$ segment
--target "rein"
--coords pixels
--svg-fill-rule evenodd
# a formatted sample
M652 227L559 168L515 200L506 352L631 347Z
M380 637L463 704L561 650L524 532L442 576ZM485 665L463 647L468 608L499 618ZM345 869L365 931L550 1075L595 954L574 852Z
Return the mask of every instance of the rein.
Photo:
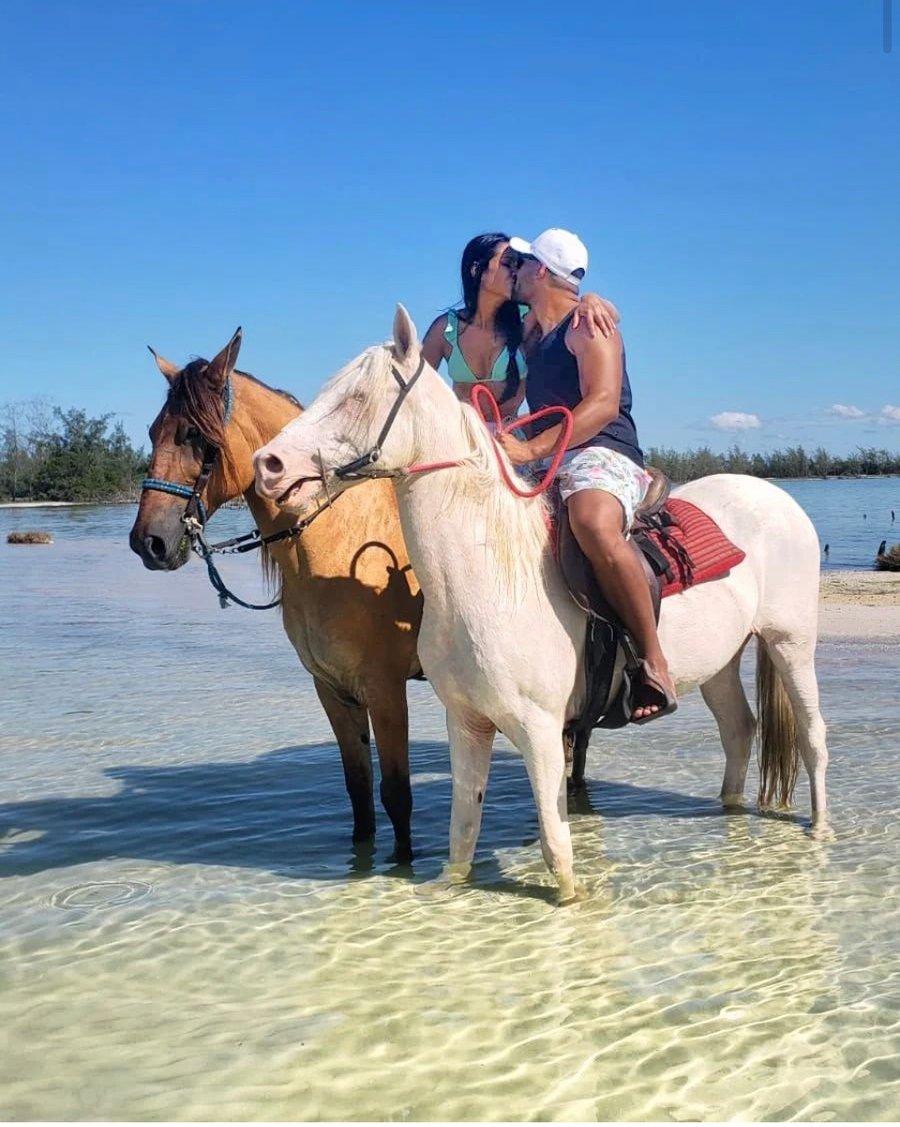
M207 440L204 447L200 472L193 486L156 478L143 479L141 490L157 491L186 498L187 504L181 518L192 550L205 562L211 584L218 594L220 606L224 609L231 602L250 610L264 610L273 608L281 603L281 596L266 604L255 604L246 602L229 590L214 563L213 554L230 554L245 553L282 540L299 536L328 505L320 506L311 514L290 528L263 537L257 528L243 535L212 544L206 539L205 528L208 518L201 496L218 459L219 447ZM231 374L224 386L224 422L227 427L231 418L234 399Z
M350 462L334 469L334 475L343 480L359 480L363 478L397 476L396 471L374 469L367 473L359 472L368 467L373 466L381 457L383 444L391 429L400 409L423 372L425 365L425 357L421 356L417 369L409 381L405 380L395 365L391 365L391 372L400 388L400 392L391 408L374 444L369 451ZM324 482L324 468L322 478Z
M464 462L458 459L431 463L421 463L392 470L376 468L375 464L380 460L384 443L400 409L424 370L425 358L421 355L417 370L407 382L393 363L390 371L401 389L372 447L364 454L350 462L333 470L334 476L346 481L374 478L398 478L420 473L461 466ZM555 477L568 446L573 426L572 411L564 406L548 406L536 412L520 418L503 427L498 404L486 387L475 384L471 394L472 404L484 424L488 422L480 402L483 397L488 402L498 431L505 434L527 423L555 414L563 416L562 429L559 442L546 473L537 486L530 490L522 490L511 476L506 463L501 456L499 444L492 438L493 447L504 483L517 496L524 499L532 498L546 491ZM303 480L321 480L327 490L325 466L322 466L320 478Z
M553 414L561 414L563 418L561 435L547 471L537 486L530 490L522 490L511 477L506 462L501 458L499 444L494 440L493 445L499 468L505 484L517 496L524 499L532 498L545 492L551 485L567 450L573 427L572 411L567 407L552 405L523 417L518 417L504 427L500 415L499 404L487 388L482 385L477 384L472 387L471 398L473 407L485 423L487 422L479 400L484 399L489 403L494 422L499 433L506 434L528 423Z
M232 602L246 609L257 610L271 609L282 603L281 595L267 604L252 604L243 600L228 589L215 565L213 554L236 554L245 553L282 540L296 538L327 508L327 504L318 507L308 516L290 528L262 537L257 528L246 534L213 544L207 541L203 527L196 518L182 517L191 541L192 550L205 562L211 584L218 594L220 606L224 609Z

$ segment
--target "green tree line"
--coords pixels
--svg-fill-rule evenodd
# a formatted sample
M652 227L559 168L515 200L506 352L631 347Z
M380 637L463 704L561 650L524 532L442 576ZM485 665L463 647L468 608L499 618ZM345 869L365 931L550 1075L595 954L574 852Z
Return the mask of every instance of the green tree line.
M108 414L93 418L82 409L52 408L39 399L0 407L0 500L93 501L97 502L132 499L147 469L148 459L143 450L134 450L121 423ZM770 478L797 478L900 474L900 452L860 447L851 455L832 455L820 447L808 453L801 445L765 454L749 454L734 446L724 453L716 453L706 446L684 452L654 447L647 452L648 461L679 483L710 474L728 472Z
M647 453L647 462L665 472L674 481L685 482L714 473L739 473L768 478L823 478L832 476L900 475L900 451L859 447L854 453L839 456L830 454L820 447L809 453L801 445L765 454L748 454L734 445L725 453L717 453L705 446L698 449L681 452L665 448L651 448Z
M145 474L148 460L144 452L133 448L120 421L114 422L110 414L92 418L84 410L52 408L39 399L24 403L8 404L0 409L0 499L7 501L78 501L105 502L131 499Z

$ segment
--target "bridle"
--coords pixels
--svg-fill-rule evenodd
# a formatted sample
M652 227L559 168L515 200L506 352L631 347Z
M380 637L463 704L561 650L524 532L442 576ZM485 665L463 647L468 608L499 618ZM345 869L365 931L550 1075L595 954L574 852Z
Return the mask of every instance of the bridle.
M482 421L486 423L485 409L491 414L497 433L507 432L550 415L562 415L562 426L559 441L548 468L541 481L533 489L525 489L511 476L497 444L493 444L501 476L511 492L523 499L533 498L546 491L555 477L567 449L573 426L571 409L561 405L548 406L503 426L497 402L484 386L477 383L472 390L471 402ZM400 391L373 445L366 453L351 461L330 471L335 477L345 481L355 481L373 478L405 478L414 474L461 466L467 459L459 459L387 469L376 468L375 464L380 460L383 445L400 409L424 370L426 359L421 355L416 371L407 381L392 361L391 371ZM320 457L320 475L299 481L320 480L325 490L328 505L333 504L327 485L328 472Z
M147 478L142 481L141 490L154 490L187 498L187 504L180 521L185 524L189 537L194 529L201 531L207 522L207 515L201 496L206 487L219 455L219 447L206 439L203 452L201 468L197 478L192 486L157 478ZM233 407L233 387L230 373L226 380L223 393L224 401L224 422L226 426L230 420Z
M143 479L141 490L155 490L186 498L187 502L181 518L192 548L206 563L210 580L224 609L230 601L253 610L269 609L281 603L280 597L267 604L247 603L229 591L215 567L213 554L244 553L274 542L298 536L335 501L328 489L328 471L320 458L320 474L303 480L321 480L327 497L315 510L290 528L262 537L257 529L238 537L212 544L207 541L205 534L207 516L202 496L218 458L220 447L206 439L199 474L193 486L157 478ZM371 448L365 453L329 472L342 481L359 481L377 478L402 478L414 474L461 466L465 460L457 459L390 469L378 468L383 446L401 408L424 371L426 360L422 355L411 378L407 380L392 361L391 372L400 390ZM531 490L523 490L512 480L495 443L495 451L503 478L512 492L523 498L536 496L548 487L554 476L567 446L572 427L571 411L563 407L548 407L532 415L517 419L508 429L553 413L562 413L564 418L561 439L548 471L540 485ZM230 421L233 404L233 388L230 374L223 389L225 426ZM477 384L473 391L473 405L484 420L478 401L478 392L488 391ZM496 403L492 400L492 410L499 428L500 418Z
M187 503L180 519L185 528L192 549L206 564L210 581L219 596L220 607L226 608L230 601L252 611L270 609L280 604L281 596L266 604L254 604L244 601L229 590L213 562L213 554L241 554L275 542L299 536L328 505L319 506L309 515L288 529L263 537L257 528L243 535L212 544L206 539L205 528L208 519L202 496L220 454L219 445L205 439L200 472L192 486L159 478L147 478L142 481L141 491L157 491L186 498ZM223 388L224 408L224 423L226 427L231 419L234 399L232 380L230 373Z
M373 445L366 453L347 463L330 471L339 479L348 481L382 477L394 477L415 471L419 467L411 467L405 470L390 470L373 468L381 458L383 445L395 421L399 411L421 375L425 366L425 359L423 355L414 373L407 381L392 361L391 372L400 390ZM325 481L325 468L322 466L322 480Z

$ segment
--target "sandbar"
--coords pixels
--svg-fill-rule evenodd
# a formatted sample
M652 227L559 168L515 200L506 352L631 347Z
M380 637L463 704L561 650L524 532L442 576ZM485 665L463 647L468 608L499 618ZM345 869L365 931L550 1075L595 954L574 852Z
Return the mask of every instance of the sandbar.
M881 639L900 639L900 573L871 571L826 571L821 574L819 620L819 637L824 638L851 637Z

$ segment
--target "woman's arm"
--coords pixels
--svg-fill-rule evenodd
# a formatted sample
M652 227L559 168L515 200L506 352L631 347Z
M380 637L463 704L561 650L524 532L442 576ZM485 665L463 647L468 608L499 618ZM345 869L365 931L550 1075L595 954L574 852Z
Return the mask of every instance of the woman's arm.
M573 317L572 328L576 330L583 319L590 337L595 337L598 331L605 338L611 337L615 332L620 319L619 312L613 304L600 296L592 293L582 295Z
M446 313L436 319L428 329L422 343L422 354L429 365L437 370L442 359L447 359L450 354L450 344L444 336L448 320Z

